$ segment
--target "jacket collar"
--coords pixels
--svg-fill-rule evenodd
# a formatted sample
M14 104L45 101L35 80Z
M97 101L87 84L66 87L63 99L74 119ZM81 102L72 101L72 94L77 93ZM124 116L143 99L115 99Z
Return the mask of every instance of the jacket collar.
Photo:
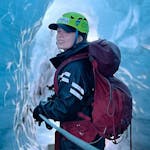
M50 59L50 60L56 69L64 60L65 60L69 58L74 55L81 53L87 52L87 48L89 44L87 42L83 42L76 45L76 46L67 50L62 53L59 54L55 57Z

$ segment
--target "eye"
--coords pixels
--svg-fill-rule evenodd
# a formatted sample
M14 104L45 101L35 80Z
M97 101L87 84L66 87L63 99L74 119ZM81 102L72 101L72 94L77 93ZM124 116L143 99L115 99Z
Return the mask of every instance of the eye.
M57 28L57 32L60 32L62 30L59 28Z

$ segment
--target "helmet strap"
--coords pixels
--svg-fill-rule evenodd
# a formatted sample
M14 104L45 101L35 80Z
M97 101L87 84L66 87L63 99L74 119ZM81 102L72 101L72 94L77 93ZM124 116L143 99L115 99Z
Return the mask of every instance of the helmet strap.
M77 29L75 33L75 38L74 43L72 47L75 47L76 44L78 39L79 33Z

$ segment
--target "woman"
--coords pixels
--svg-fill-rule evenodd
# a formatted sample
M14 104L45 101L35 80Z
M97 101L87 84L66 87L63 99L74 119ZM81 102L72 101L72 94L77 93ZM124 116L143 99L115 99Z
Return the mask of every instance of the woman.
M94 80L92 68L91 64L88 58L84 58L76 61L72 61L66 65L60 70L56 76L56 79L58 83L58 89L55 88L56 95L52 99L45 104L40 103L34 110L33 115L37 122L42 122L41 117L40 119L39 114L43 114L48 118L50 118L61 122L61 126L73 134L79 135L81 130L77 127L76 127L79 122L84 122L84 116L88 116L88 118L91 118L93 97ZM81 14L74 12L68 12L70 13L65 13L62 17L58 19L57 23L51 24L49 26L50 29L57 31L56 42L58 48L64 50L64 52L51 59L51 61L57 70L62 63L66 60L71 58L76 55L86 54L88 49L87 35L88 35L89 28L87 19ZM97 135L96 133L92 133L89 126L84 125L84 123L81 125L84 132L82 134L79 138L80 138L90 143L99 149L103 150L105 146L105 140ZM58 142L59 140L59 148L57 149L64 150L80 150L81 148L69 141L64 137L60 135L60 138L55 140ZM71 127L75 124L75 126ZM85 114L81 115L78 114Z

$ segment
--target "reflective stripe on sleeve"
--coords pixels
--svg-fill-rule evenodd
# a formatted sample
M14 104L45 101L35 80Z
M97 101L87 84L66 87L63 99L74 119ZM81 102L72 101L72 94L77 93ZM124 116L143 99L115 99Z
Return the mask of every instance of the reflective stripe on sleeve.
M69 83L69 78L71 74L70 72L64 72L59 76L60 82L64 81L62 82Z
M78 91L83 95L84 95L84 91L82 87L81 89L81 86L80 86L74 82L72 82L72 87L76 89Z
M61 82L62 81L66 83L69 83L69 79L64 77L61 77L63 78L59 81Z
M80 100L84 99L83 98L84 93L84 89L80 86L74 82L72 82L70 90L71 95L72 94Z
M82 100L83 96L78 92L72 88L70 90L71 95L72 94L80 100Z

